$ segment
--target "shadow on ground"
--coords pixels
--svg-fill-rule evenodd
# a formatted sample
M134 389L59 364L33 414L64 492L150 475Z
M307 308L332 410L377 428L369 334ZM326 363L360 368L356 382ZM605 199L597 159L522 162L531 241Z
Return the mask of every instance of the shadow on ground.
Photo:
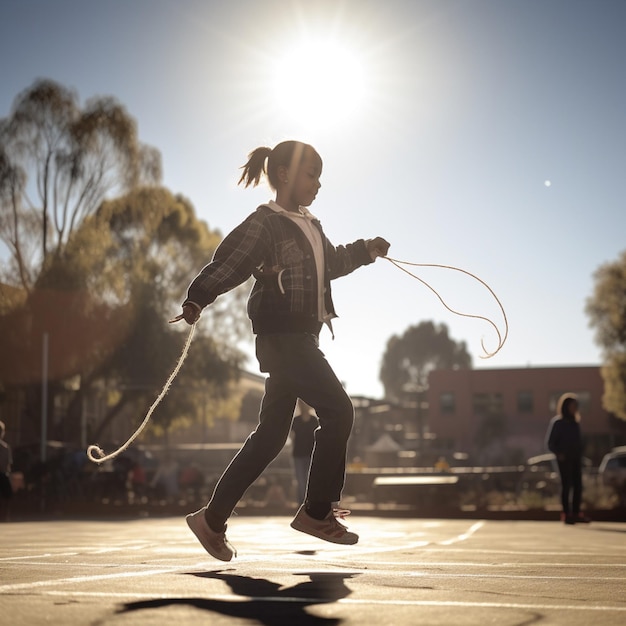
M311 606L334 602L346 597L352 593L345 583L346 579L352 578L359 573L341 573L315 572L295 574L309 579L289 587L264 579L231 574L227 571L220 570L213 572L194 572L183 574L204 578L223 580L235 595L242 599L222 600L206 598L164 598L124 603L116 614L124 614L142 610L185 605L198 609L231 617L247 619L266 626L282 626L286 624L298 624L298 626L337 626L342 623L342 619L321 617L310 614L306 609Z

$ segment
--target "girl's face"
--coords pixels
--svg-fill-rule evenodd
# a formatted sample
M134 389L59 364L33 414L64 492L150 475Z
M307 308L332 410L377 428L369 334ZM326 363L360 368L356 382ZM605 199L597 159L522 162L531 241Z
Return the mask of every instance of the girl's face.
M321 185L320 180L322 169L322 164L318 155L312 151L308 150L304 155L297 170L294 174L290 183L290 199L296 207L301 206L307 207L312 204Z

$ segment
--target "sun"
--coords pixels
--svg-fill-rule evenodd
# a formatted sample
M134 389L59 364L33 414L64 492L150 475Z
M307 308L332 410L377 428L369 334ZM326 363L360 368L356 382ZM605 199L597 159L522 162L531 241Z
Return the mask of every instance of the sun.
M365 95L365 74L363 64L354 50L342 43L320 39L304 41L285 51L284 55L276 61L273 79L273 87L276 104L281 114L290 117L293 121L310 128L335 128L357 113L362 106Z

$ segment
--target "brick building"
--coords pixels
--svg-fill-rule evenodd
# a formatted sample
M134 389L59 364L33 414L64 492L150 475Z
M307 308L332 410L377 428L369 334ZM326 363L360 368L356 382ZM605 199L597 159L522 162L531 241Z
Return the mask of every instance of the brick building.
M580 403L581 425L585 441L585 454L597 464L601 458L611 447L626 443L626 422L616 418L604 410L601 403L604 387L599 367L593 366L568 367L533 367L514 369L437 370L430 373L428 395L428 428L436 436L439 448L466 452L475 457L477 461L514 462L545 451L544 439L549 421L556 411L556 402L563 392L577 393Z

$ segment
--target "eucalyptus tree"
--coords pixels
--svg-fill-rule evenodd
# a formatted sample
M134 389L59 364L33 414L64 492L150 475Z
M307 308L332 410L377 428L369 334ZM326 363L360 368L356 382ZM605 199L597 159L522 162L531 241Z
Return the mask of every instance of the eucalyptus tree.
M615 260L604 264L597 269L594 276L594 289L586 304L586 311L590 319L590 324L595 330L596 341L603 351L603 365L601 371L604 382L603 406L608 411L620 418L626 420L626 250Z
M110 96L92 98L81 107L76 92L51 80L39 80L15 98L10 115L0 120L0 239L8 249L8 261L0 272L0 280L20 287L28 292L32 291L49 257L61 254L71 235L84 219L95 212L105 198L119 195L139 186L159 183L161 178L161 157L157 150L139 142L136 122L116 99Z

